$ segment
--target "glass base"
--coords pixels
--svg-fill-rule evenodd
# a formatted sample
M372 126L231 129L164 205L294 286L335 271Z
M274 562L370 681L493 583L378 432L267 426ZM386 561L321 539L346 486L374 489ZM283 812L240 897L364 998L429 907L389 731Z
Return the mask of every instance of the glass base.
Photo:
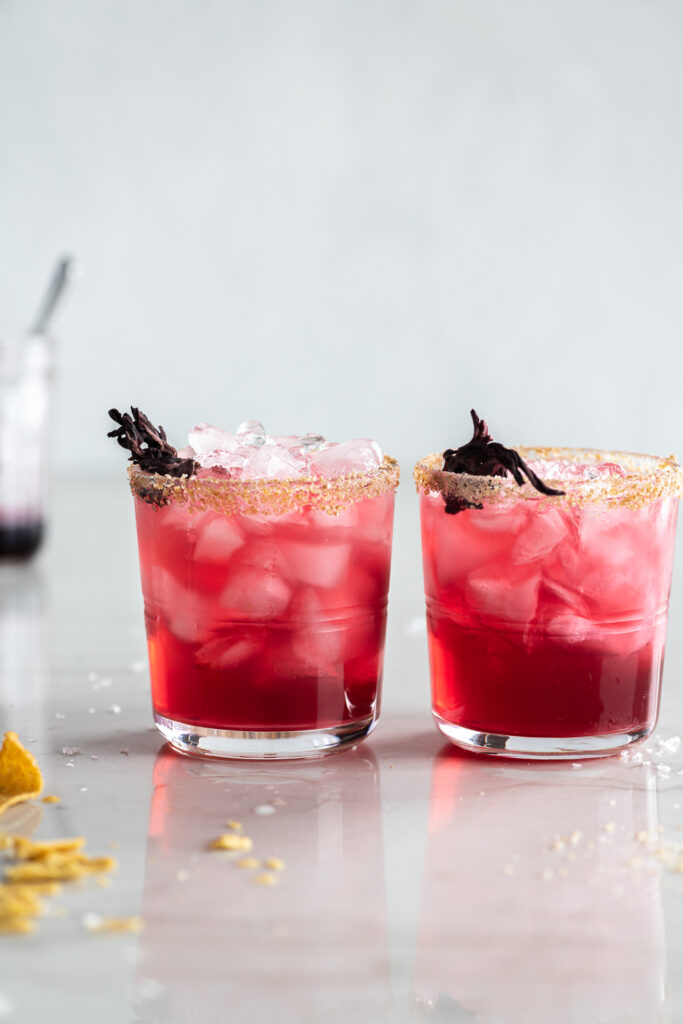
M446 721L434 713L435 725L452 743L471 752L497 755L510 758L533 759L574 760L612 755L648 737L654 729L654 725L630 732L611 733L599 735L567 737L527 737L475 731Z
M175 750L188 755L210 758L266 760L316 758L357 743L368 735L376 725L377 715L362 721L323 729L288 731L248 731L226 730L190 725L175 721L155 712L154 717L157 728Z

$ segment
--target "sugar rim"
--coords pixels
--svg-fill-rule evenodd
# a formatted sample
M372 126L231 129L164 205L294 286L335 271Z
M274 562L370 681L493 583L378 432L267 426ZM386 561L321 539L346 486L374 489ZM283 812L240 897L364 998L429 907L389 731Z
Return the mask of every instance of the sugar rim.
M400 469L397 460L384 454L382 465L372 472L349 473L335 478L305 477L290 479L269 479L243 480L226 477L175 477L149 472L134 464L128 467L129 482L132 493L141 500L154 505L165 505L172 501L187 506L190 511L212 509L229 514L258 515L279 515L287 512L311 509L324 511L331 515L337 515L360 500L374 497L397 489L400 477Z
M683 472L675 456L661 457L635 453L593 449L521 446L516 449L525 461L541 460L594 465L611 461L626 470L626 476L579 480L571 476L546 481L554 488L565 491L561 496L544 496L529 484L519 487L512 477L485 477L443 471L443 453L433 453L416 462L413 475L419 493L441 493L444 497L461 498L473 503L527 500L556 504L581 505L598 502L640 509L663 497L679 498L683 492Z

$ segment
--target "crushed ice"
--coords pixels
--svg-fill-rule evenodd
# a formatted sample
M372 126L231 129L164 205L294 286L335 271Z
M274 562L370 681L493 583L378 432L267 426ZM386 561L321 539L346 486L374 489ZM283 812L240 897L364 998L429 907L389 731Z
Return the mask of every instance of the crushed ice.
M302 436L270 436L259 421L247 420L232 434L206 423L200 423L190 432L188 438L189 445L182 453L195 459L203 469L219 469L232 478L248 480L259 479L293 479L312 476L330 479L350 473L376 471L382 464L383 452L377 443L369 439L355 439L340 443L327 441L322 435L310 433Z

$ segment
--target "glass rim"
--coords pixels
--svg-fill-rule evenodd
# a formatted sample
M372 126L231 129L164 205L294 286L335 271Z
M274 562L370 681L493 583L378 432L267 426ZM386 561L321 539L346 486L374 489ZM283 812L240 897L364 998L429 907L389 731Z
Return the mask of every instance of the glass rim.
M257 515L279 515L294 511L319 510L335 516L361 500L378 496L395 491L399 484L400 470L397 460L384 454L382 465L373 471L350 473L333 478L313 477L244 480L223 476L190 476L176 477L150 472L134 464L128 467L129 485L134 496L145 502L159 506L175 503L187 506L189 511L213 509L228 514Z
M614 462L626 471L624 476L609 476L581 480L571 475L554 477L546 482L553 488L565 491L564 495L543 495L526 482L523 486L517 485L512 476L498 477L454 473L443 470L443 452L432 453L416 462L413 475L417 490L425 494L440 493L446 498L460 498L474 504L514 499L556 504L581 505L591 503L602 503L638 508L645 507L662 498L680 498L683 493L683 472L675 456L661 457L637 453L584 448L521 446L516 449L524 460L595 465Z

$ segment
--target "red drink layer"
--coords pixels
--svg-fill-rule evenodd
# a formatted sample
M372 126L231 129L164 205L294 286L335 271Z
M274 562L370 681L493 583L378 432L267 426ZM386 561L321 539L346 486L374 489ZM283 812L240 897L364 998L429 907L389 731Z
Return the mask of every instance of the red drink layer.
M389 578L394 490L354 501L337 515L307 506L278 514L256 514L212 508L199 509L191 502L171 500L160 506L136 496L135 502L154 709L158 715L196 727L260 732L319 729L366 721L376 716L381 675Z
M628 500L629 474L616 465L592 473L610 479L582 482L577 473L567 486L567 496L549 498L506 481L496 484L480 508L466 508L453 515L445 514L443 494L428 487L421 492L421 519L433 705L437 721L477 733L504 736L581 739L619 734L648 734L657 720L678 499L661 488L652 487L649 501L644 477L635 498Z

